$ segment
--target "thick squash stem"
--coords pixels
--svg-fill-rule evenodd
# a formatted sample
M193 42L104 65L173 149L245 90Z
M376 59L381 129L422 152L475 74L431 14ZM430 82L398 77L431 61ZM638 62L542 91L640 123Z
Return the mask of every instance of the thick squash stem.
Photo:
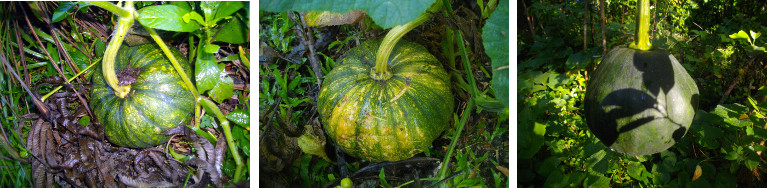
M649 25L650 15L649 0L639 0L639 8L637 9L636 22L636 31L635 33L636 41L632 43L629 47L634 49L643 50L650 50L652 47L651 43L649 39L649 31L650 23Z
M119 86L117 77L115 71L115 63L116 55L129 29L132 25L134 21L134 17L133 13L135 12L132 1L127 1L123 9L128 10L129 12L128 16L120 16L119 19L118 24L113 33L113 37L110 41L104 54L102 65L102 71L107 83L110 87L114 89L116 97L117 96L124 99L130 90L130 85L126 86Z
M407 33L411 30L422 24L429 19L431 15L430 11L434 11L434 7L438 8L442 6L442 0L438 0L431 6L433 7L429 9L414 20L403 25L396 26L389 31L382 41L377 52L376 57L376 62L375 69L371 71L371 77L376 80L386 80L392 76L388 68L388 60L391 53L394 47L401 38Z

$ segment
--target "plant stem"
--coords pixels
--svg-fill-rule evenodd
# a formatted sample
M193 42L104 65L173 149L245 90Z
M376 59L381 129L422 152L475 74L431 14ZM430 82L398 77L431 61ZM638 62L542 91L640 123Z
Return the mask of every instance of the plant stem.
M389 31L382 41L380 45L376 54L376 62L375 69L371 73L371 78L378 80L385 80L391 77L391 74L388 69L388 63L389 57L394 47L401 38L407 33L411 30L422 24L426 21L431 17L431 13L427 11L423 13L418 17L414 20L403 25L396 26ZM441 7L441 1L436 1L432 7Z
M119 86L117 76L116 78L115 70L114 66L117 53L126 35L128 30L132 25L134 20L132 12L133 12L133 5L132 1L127 1L124 8L130 11L127 16L120 15L118 25L113 33L114 37L110 41L104 54L102 69L103 74L108 85L114 89L115 95L120 98L124 98L128 93L130 89L130 85L126 86ZM109 5L104 7L110 7ZM110 9L104 8L106 9L111 11Z
M636 31L635 33L636 41L632 43L629 47L634 49L643 50L650 50L652 47L650 40L649 42L649 37L648 33L650 24L649 25L650 15L649 4L649 0L639 0L639 7L637 10L636 17L635 22L636 20Z
M100 60L97 60L95 61L83 70L79 72L71 78L68 79L69 82L71 82L78 77L83 73L90 69L92 67L97 64ZM58 86L53 90L42 97L41 96L41 101L44 101L53 94L60 90L63 86Z
M156 32L151 28L144 26L145 29L160 47L169 59L171 63L180 75L186 86L191 91L197 102L194 108L199 109L199 105L205 106L206 111L213 113L221 123L228 147L235 161L236 166L235 175L232 182L238 182L240 178L242 170L242 161L234 143L229 124L229 122L218 108L212 101L202 98L185 72L178 63L174 56ZM199 128L199 123L195 123L195 127ZM200 114L196 111L196 116ZM203 50L202 48L197 50Z
M469 86L471 86L468 91L472 97L477 97L481 95L477 87L471 68L470 63L465 45L463 42L462 31L458 30L451 32L447 32L454 34L455 40L459 48L460 52L459 52L462 58L464 64L464 68L466 71ZM452 6L447 2L444 3L445 11L445 17L452 12ZM460 79L458 80L462 82L464 80ZM452 31L449 28L448 31ZM452 43L448 45L452 45Z
M131 16L132 8L132 1L127 1L126 3L126 7L120 7L111 3L107 1L85 1L87 2L104 9L117 15L122 18L133 17ZM131 6L131 8L127 8L127 6Z
M458 126L454 132L455 133L451 139L451 144L450 142L449 148L443 159L442 164L443 165L440 170L439 175L439 179L443 179L445 178L448 166L449 163L456 144L465 125L472 110L475 105L474 104L474 100L470 99L466 107L458 124Z
M459 31L454 33L457 40L458 45L461 52L462 59L464 63L464 68L465 68L468 79L468 83L469 83L471 87L469 91L472 97L478 97L480 93L479 92L474 78L473 73L471 70L470 62L468 58L467 52L464 44L463 41L462 33Z

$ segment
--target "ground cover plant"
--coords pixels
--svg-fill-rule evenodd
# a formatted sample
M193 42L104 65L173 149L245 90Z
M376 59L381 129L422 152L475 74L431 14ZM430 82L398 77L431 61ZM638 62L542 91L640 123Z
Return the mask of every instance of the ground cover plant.
M625 150L613 149L607 138L621 133L605 136L605 132L597 133L590 129L592 119L609 118L610 109L618 112L622 109L619 102L600 103L605 106L612 104L601 117L589 115L587 90L596 84L610 85L615 80L631 79L618 74L609 79L599 78L596 67L614 57L610 51L619 47L626 47L643 36L634 34L638 29L635 19L636 10L640 8L638 1L519 1L517 42L518 62L517 92L518 126L517 149L518 187L760 187L765 178L765 161L762 154L765 149L765 119L764 112L766 91L764 38L759 35L767 30L763 4L746 1L650 1L648 40L654 47L669 52L664 57L673 57L690 76L698 89L698 104L689 127L668 148L637 155L625 154ZM657 66L645 69L644 73L648 75L665 67ZM644 87L640 91L672 91L662 88ZM657 103L646 107L656 109L664 104ZM640 144L645 141L629 141L628 145ZM690 103L693 97L676 102ZM631 96L632 92L625 92L623 96ZM652 93L644 96L655 96L660 94ZM686 89L685 93L693 93L691 89Z
M242 186L249 181L249 79L249 11L247 2L138 2L127 1L114 4L107 2L0 2L0 60L2 64L0 79L0 101L3 113L2 123L0 187L44 187L63 186L86 187L205 187Z
M396 5L382 1L350 4L341 1L294 3L290 1L261 1L259 13L260 32L259 57L259 152L260 168L259 185L267 187L429 187L508 187L508 179L508 1L438 1L411 1Z

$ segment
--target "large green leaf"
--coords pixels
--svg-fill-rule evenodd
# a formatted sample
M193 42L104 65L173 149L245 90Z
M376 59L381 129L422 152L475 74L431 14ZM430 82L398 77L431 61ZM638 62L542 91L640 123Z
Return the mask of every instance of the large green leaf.
M215 41L220 41L229 43L234 44L239 44L243 43L248 42L248 26L241 22L239 18L233 18L228 22L223 24L222 28L220 30L213 39Z
M509 97L508 93L509 89L509 69L508 56L509 46L508 5L508 1L504 0L501 0L498 6L488 19L483 29L482 38L486 54L491 58L493 71L492 85L497 99L502 102L507 106L509 105Z
M238 10L243 7L242 2L238 1L228 1L224 2L220 1L203 1L200 5L204 13L205 21L210 25L211 25L218 21L218 20L230 15Z
M214 100L219 103L226 99L230 98L233 94L232 92L233 88L233 79L228 76L225 70L224 64L217 64L213 54L204 52L204 50L198 50L197 62L195 64L195 77L198 89L200 93L210 90L209 95Z
M287 10L304 11L329 11L337 13L345 13L350 10L361 9L367 13L376 23L384 28L389 28L407 23L413 20L428 9L435 0L412 0L406 1L384 0L351 1L345 0L265 0L259 2L260 8L265 11L282 12Z
M139 15L138 21L142 24L149 27L157 29L180 32L190 32L199 29L200 27L199 23L192 21L185 22L183 19L184 15L191 12L180 7L173 5L159 5L157 6L151 6L143 8L138 11Z
M541 147L544 143L544 137L546 130L547 125L535 122L535 118L532 112L529 108L525 108L520 112L519 117L519 132L517 141L518 151L518 157L521 159L528 159L532 157L539 151Z

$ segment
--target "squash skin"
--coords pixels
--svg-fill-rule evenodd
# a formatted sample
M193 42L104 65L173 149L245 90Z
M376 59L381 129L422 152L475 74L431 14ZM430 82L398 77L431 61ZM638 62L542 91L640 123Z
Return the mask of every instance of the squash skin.
M115 62L115 73L119 72L129 64L134 68L142 68L135 83L131 84L130 92L124 99L116 96L113 89L107 85L99 65L92 78L90 107L105 129L105 135L111 142L118 146L134 148L143 148L156 146L169 140L170 136L156 134L169 129L181 125L189 124L193 115L194 99L191 93L168 59L156 44L146 44L133 47L124 45L119 49ZM170 48L182 68L191 77L191 66L177 49Z
M590 129L605 145L618 152L634 155L646 155L658 153L666 150L672 146L684 136L690 127L697 109L699 92L696 84L686 71L671 54L664 50L657 49L646 51L620 47L612 50L606 55L588 83L584 105L585 109L586 119Z
M338 61L339 65L328 74L323 82L318 101L319 112L326 132L345 152L353 156L371 161L396 161L409 158L428 149L431 144L449 125L453 109L453 96L450 89L450 78L439 62L423 46L402 40L396 44L389 58L389 67L392 77L383 81L370 78L375 65L375 55L382 40L372 40L363 43L347 52L343 58Z

